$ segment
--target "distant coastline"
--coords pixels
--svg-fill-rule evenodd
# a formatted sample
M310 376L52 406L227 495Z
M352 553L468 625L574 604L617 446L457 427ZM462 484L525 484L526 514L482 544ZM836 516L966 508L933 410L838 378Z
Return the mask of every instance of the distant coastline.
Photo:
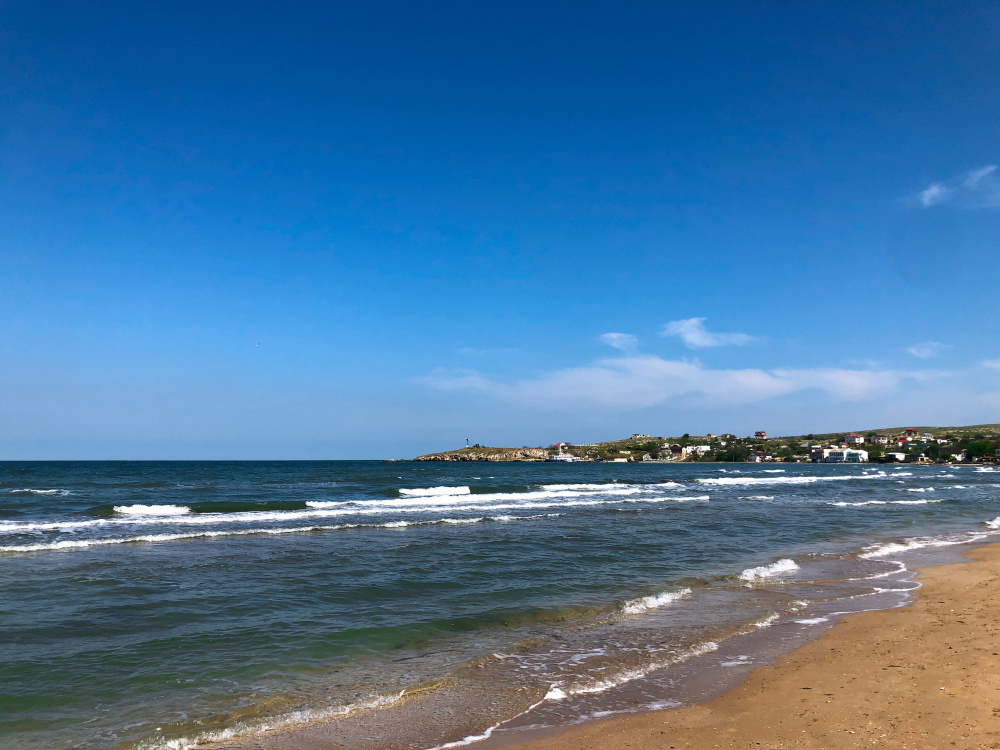
M635 433L628 438L587 444L556 443L546 447L490 447L478 445L418 456L412 460L423 462L458 462L545 461L558 454L570 457L573 462L610 462L621 463L652 462L759 463L763 462L798 463L863 463L990 464L1000 462L1000 423L962 426L919 426L872 429L840 433L813 433L789 436L768 437L766 431L758 431L753 436L739 437L731 433L666 437Z

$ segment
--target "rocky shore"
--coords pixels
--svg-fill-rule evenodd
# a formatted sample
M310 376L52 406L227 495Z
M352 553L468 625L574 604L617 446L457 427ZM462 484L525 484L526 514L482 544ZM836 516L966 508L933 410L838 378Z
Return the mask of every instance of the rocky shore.
M503 448L476 447L419 456L412 460L417 461L544 461L549 453L545 450L538 448Z

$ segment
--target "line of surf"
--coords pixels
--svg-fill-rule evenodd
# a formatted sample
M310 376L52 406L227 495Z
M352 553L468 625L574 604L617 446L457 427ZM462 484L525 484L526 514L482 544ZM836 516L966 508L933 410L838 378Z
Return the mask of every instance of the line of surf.
M0 553L20 553L78 549L101 546L138 543L158 543L187 540L264 535L279 535L359 529L397 529L420 526L523 521L557 517L558 512L528 516L487 516L471 519L458 519L448 518L420 521L394 521L374 524L354 523L331 525L315 525L292 527L265 527L246 529L210 530L194 532L154 534L123 537L65 540L39 544L0 546Z

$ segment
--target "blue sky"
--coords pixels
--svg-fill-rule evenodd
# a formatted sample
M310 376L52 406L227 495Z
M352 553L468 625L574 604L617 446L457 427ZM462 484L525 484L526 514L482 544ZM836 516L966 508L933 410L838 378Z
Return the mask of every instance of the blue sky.
M0 458L345 458L409 456L473 442L513 446L610 439L636 431L663 434L762 430L782 434L895 425L1000 422L1000 169L1000 7L995 3L291 3L2 3L0 16Z

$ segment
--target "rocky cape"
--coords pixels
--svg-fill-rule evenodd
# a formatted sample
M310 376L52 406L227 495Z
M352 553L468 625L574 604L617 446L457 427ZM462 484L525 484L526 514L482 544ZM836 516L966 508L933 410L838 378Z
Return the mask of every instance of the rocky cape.
M549 454L546 450L538 448L497 448L481 447L479 448L465 448L458 450L424 455L416 457L413 461L544 461Z

